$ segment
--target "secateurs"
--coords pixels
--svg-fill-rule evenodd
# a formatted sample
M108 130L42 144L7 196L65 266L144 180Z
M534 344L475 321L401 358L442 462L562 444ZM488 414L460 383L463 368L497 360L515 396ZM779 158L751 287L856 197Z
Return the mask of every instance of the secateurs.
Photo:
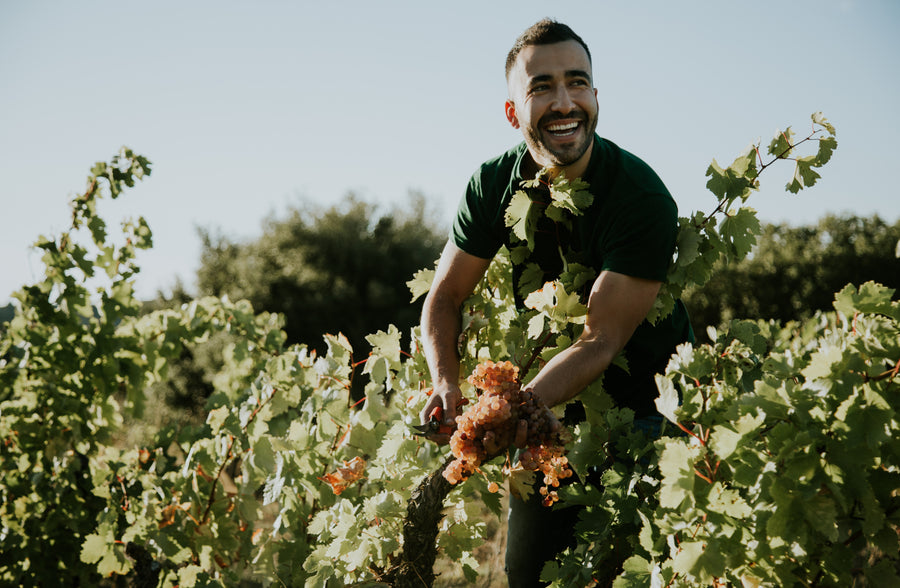
M411 425L411 428L420 434L427 436L437 434L451 434L453 429L450 425L443 424L443 408L437 405L430 413L428 421L420 425Z

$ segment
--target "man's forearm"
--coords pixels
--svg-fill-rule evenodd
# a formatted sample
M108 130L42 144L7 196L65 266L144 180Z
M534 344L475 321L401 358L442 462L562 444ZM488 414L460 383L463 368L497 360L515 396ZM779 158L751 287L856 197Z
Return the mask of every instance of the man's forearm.
M624 347L638 326L650 310L661 286L661 282L632 277L609 271L603 271L594 282L589 296L588 309L584 330L579 338L573 345L552 358L528 386L547 405L552 406L565 402L577 395L601 375Z
M571 346L553 357L527 386L544 404L551 407L565 402L576 396L603 373L615 357L615 351L601 341L586 341L578 340Z
M450 300L446 297L438 295L428 297L423 308L422 321L422 331L425 357L432 377L433 384L439 387L449 384L455 386L459 381L459 360L457 345L460 333L460 309Z

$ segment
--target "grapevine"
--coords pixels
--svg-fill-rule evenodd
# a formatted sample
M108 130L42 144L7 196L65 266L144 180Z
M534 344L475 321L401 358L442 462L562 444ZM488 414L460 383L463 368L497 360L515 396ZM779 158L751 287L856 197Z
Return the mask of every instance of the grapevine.
M485 536L483 514L472 507L480 498L501 517L498 483L473 474L520 470L542 474L544 503L586 504L574 536L579 546L545 567L543 576L557 586L603 585L598 570L607 561L617 586L805 585L812 586L897 586L900 485L900 305L895 292L871 283L848 287L835 296L835 311L801 324L735 323L710 335L713 345L681 347L659 379L658 404L669 431L691 432L652 440L632 427L633 414L613 407L594 386L580 395L587 417L569 433L523 386L546 361L576 339L586 311L576 293L587 280L574 262L558 283L540 289L526 312L516 312L509 265L519 259L515 251L502 250L463 313L460 360L480 398L459 418L451 455L408 430L426 400L430 381L416 331L407 354L396 327L370 335L365 402L353 406L347 392L356 357L364 357L339 334L325 336L329 351L317 355L302 347L286 347L278 316L257 313L247 302L200 298L182 307L142 314L133 290L137 250L151 246L150 229L142 219L126 225L120 244L110 237L94 205L102 193L115 198L150 172L147 160L127 150L92 171L87 190L75 198L71 231L38 241L46 269L40 281L16 293L16 316L0 331L0 585L96 585L225 586L243 583L320 586L353 585L430 586L444 570L434 563L439 552L477 586L480 565L473 554ZM740 206L756 188L763 163L758 145L727 166L710 165L708 186L719 204L712 216L702 213L679 220L678 254L651 320L659 320L686 287L706 281L716 260L746 257L760 231L754 211ZM160 380L182 349L226 332L231 336L202 427L163 429L143 446L116 444L126 423L140 418L147 384ZM797 165L790 192L812 185L836 146L833 128L817 113L812 123L827 135L795 141L791 132L779 133L768 148L771 157ZM603 466L602 486L570 484L556 496L556 483ZM424 269L409 284L415 294L427 291L433 271ZM516 466L487 463L519 446ZM818 153L800 158L794 148L818 141ZM110 279L93 290L98 273Z

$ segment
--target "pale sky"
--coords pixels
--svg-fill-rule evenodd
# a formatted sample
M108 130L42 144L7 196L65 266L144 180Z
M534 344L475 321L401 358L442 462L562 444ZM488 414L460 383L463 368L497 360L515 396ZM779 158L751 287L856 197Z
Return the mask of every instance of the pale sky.
M571 25L591 47L600 105L599 134L642 157L658 172L677 200L682 215L716 206L703 175L712 157L726 165L750 143L761 139L765 147L775 131L791 125L800 135L810 128L810 114L821 110L836 127L839 146L818 185L795 196L782 190L792 170L786 164L761 178L763 189L749 201L764 221L811 224L827 213L878 214L891 223L900 218L900 195L894 181L900 120L900 2L888 0L711 1L455 2L202 2L0 1L0 253L0 306L12 292L42 275L40 256L29 247L41 234L56 234L67 227L69 199L82 189L92 163L110 158L124 144L153 161L153 175L102 212L111 227L127 216L144 216L154 231L155 249L141 254L137 290L144 299L171 288L178 276L191 290L201 251L196 227L205 227L239 240L259 236L263 219L305 199L328 205L352 191L386 209L405 203L409 190L423 192L446 227L470 175L478 165L522 140L503 116L505 55L519 32L546 15Z

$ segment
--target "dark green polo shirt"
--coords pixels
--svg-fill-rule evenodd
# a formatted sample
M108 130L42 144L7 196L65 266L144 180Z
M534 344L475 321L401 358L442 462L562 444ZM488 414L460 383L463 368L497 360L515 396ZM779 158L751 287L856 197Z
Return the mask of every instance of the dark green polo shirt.
M571 230L558 237L560 227L538 226L534 254L529 258L540 266L546 280L556 279L562 267L558 249L561 240L567 248L568 258L593 268L598 273L607 270L639 278L664 281L674 254L677 234L677 206L658 175L642 160L611 142L595 135L591 159L584 179L595 199L582 216L573 217ZM524 142L504 154L483 164L470 180L465 196L460 204L451 234L452 241L462 250L480 258L491 259L503 245L513 246L510 228L505 227L504 214L513 194L521 188L523 161L528 150ZM631 375L613 365L608 369L604 381L606 389L621 406L633 408L639 417L656 412L653 401L658 394L652 375L663 372L670 356L679 343L694 339L685 307L679 301L671 315L656 325L644 321L624 348Z

